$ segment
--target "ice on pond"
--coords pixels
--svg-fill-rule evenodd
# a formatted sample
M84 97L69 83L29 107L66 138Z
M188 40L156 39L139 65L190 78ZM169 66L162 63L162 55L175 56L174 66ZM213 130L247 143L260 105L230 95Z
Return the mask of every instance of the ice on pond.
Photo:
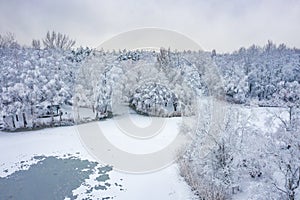
M77 197L73 195L72 191L77 188L88 179L91 174L97 173L97 178L98 184L95 186L90 188L90 190L105 190L112 185L108 182L110 178L108 173L113 169L109 166L101 166L100 168L98 163L73 157L65 158L61 158L53 156L45 157L47 156L36 156L33 158L38 160L37 164L33 164L26 170L19 170L8 176L0 179L0 199L20 199L24 200L28 199L41 199L48 200L69 198L74 199Z

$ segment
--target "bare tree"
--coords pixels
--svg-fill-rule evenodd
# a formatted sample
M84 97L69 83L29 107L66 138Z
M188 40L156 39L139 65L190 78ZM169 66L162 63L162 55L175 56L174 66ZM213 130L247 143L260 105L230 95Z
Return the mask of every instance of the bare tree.
M35 40L34 38L32 41L32 47L35 49L41 49L41 45L40 40Z
M66 49L64 50L71 49L75 44L75 40L70 39L67 35L57 32L59 33L57 33L53 31L51 32L48 31L44 40L43 38L43 43L45 47L46 48L55 49L53 48L60 49Z
M16 43L15 37L13 33L7 32L9 33L4 34L6 35L1 35L0 33L0 48L2 48L13 47L18 46L17 41Z

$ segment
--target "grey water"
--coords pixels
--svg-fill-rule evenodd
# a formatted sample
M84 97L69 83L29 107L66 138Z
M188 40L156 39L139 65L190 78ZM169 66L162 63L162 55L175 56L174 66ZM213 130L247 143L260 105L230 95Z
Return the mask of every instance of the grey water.
M33 158L39 161L35 164L31 165L28 170L19 170L8 176L0 179L0 199L3 200L9 199L20 200L31 200L35 199L52 200L60 200L66 198L74 199L77 197L72 194L72 190L77 188L96 171L97 175L96 180L100 183L90 189L105 190L111 185L107 182L109 179L109 173L113 168L109 166L97 167L98 163L80 159L75 157L65 158L60 158L52 156L47 157L43 156L37 156Z

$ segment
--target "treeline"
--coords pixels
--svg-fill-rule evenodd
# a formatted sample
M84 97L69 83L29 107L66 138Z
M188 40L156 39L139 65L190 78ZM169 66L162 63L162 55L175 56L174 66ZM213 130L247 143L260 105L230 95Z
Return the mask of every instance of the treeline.
M0 127L7 129L28 128L47 125L64 124L71 124L74 120L73 112L62 108L66 105L89 108L93 110L94 119L98 119L112 114L112 103L117 101L130 102L135 94L135 89L147 82L158 82L162 85L168 87L178 98L178 108L188 109L184 113L190 112L193 108L192 101L200 95L224 95L226 100L234 103L253 104L263 106L283 106L292 108L299 105L300 83L300 53L298 49L291 49L282 44L278 46L269 41L264 47L252 46L248 48L243 48L230 54L218 54L214 52L173 51L161 48L160 52L138 50L134 51L121 50L107 51L80 47L74 48L75 41L64 34L53 32L48 32L43 40L33 40L31 47L20 46L15 39L13 34L0 35ZM221 81L212 81L210 75L213 65L218 70ZM141 102L155 102L149 108L157 108L155 99L140 99ZM163 106L159 110L165 109Z
M292 49L283 44L277 46L270 41L263 47L259 47L254 45L248 48L241 48L237 51L230 54L216 54L213 58L220 70L224 79L224 89L228 100L237 103L253 103L262 106L289 106L293 104L299 104L300 84L300 49Z

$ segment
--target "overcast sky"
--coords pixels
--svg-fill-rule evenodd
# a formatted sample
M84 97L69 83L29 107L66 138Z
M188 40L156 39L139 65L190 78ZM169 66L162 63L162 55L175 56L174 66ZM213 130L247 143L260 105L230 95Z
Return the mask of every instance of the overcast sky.
M162 28L179 32L195 41L205 50L210 50L215 49L220 52L228 52L237 49L242 46L249 46L253 44L263 45L269 40L279 43L285 43L289 46L294 47L300 47L300 0L272 0L268 1L256 0L189 0L180 1L172 0L167 1L159 0L150 1L136 0L101 1L83 0L51 0L47 1L37 0L0 0L0 33L11 32L15 33L17 40L23 44L30 44L32 38L39 39L43 37L48 30L53 30L68 34L72 38L76 39L78 45L96 47L104 41L111 37L123 32L145 27L151 27Z

